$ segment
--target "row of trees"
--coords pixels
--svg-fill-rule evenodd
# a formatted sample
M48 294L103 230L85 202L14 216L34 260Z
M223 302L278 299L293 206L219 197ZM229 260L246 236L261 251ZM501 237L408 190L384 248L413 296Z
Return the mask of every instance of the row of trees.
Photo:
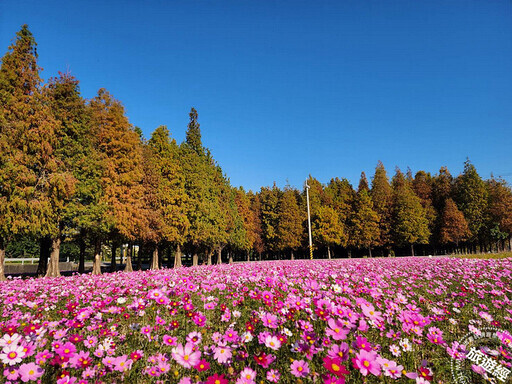
M132 250L135 243L151 253L151 268L159 268L163 254L171 256L175 266L180 266L183 252L192 256L193 264L212 262L215 253L220 264L223 252L231 258L292 257L306 248L307 238L305 192L288 186L281 190L275 186L262 188L257 194L233 187L202 141L197 111L192 108L185 141L179 145L164 126L158 127L147 140L142 137L141 130L131 125L120 102L102 88L93 99L86 101L81 97L77 80L69 74L62 74L43 83L37 61L36 43L27 26L23 26L2 60L0 78L0 278L5 278L3 269L6 246L37 241L40 254L39 274L59 276L59 258L62 241L75 244L79 254L79 271L83 272L87 253L92 250L94 262L93 273L101 273L102 250L106 243L112 249L111 268L116 269L116 254L121 244L129 244L125 269L132 270ZM326 186L309 176L313 238L315 249L325 254L361 252L371 255L376 247L381 255L407 247L414 254L414 246L422 245L422 252L472 251L509 247L512 230L512 193L505 181L497 179L482 180L468 160L463 173L454 179L445 167L435 177L421 170L414 177L410 171L403 174L398 168L390 183L382 163L378 164L370 186L363 172L357 191L346 179L333 179Z

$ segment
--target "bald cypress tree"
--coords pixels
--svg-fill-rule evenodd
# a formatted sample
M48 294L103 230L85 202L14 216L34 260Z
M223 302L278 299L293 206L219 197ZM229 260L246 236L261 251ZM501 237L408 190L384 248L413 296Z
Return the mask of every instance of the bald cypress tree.
M486 215L487 219L486 226L488 230L489 236L497 245L498 250L504 250L505 248L504 240L508 239L508 248L512 251L512 192L505 180L492 178L487 182L488 196L488 210Z
M48 94L44 92L37 62L36 41L25 24L16 35L15 40L2 60L0 72L0 179L2 187L0 189L0 212L2 216L0 250L1 279L3 275L4 242L17 235L31 235L49 239L51 250L48 276L59 276L58 262L61 238L61 214L65 202L73 192L74 179L64 168L56 155L57 137L60 125L53 115Z
M50 79L47 89L53 111L56 119L60 122L61 128L58 132L56 154L61 164L74 178L76 182L73 194L63 207L63 221L64 231L69 235L77 237L80 250L78 272L83 273L85 269L85 252L86 238L91 234L90 230L94 223L102 220L102 207L98 203L101 192L101 166L98 153L93 144L94 137L90 128L90 117L84 99L80 96L79 81L67 73L59 73L58 77Z
M285 187L284 191L280 193L277 210L278 218L276 231L277 233L277 249L281 252L290 252L290 258L294 260L294 251L300 248L303 230L303 225L302 225L304 217L300 208L298 200L299 196L298 192L290 187Z
M391 234L392 214L392 206L393 194L385 168L382 162L379 161L376 168L372 181L372 187L370 193L374 208L379 217L379 229L380 237L378 245L385 248L390 249L392 242Z
M427 244L430 234L426 214L420 200L413 191L410 183L405 177L398 167L396 173L393 179L392 231L394 242L400 246L410 245L412 257L414 254L414 244Z
M125 114L124 107L104 89L100 89L97 96L90 102L91 118L91 128L94 132L95 140L94 145L98 148L101 158L102 168L101 179L102 193L99 203L105 207L103 219L96 229L95 263L93 269L93 273L97 274L101 273L101 242L109 238L115 241L120 238L132 241L139 235L145 232L146 218L144 209L143 162L142 148L138 134L134 131Z
M476 251L476 244L480 241L480 247L483 251L483 239L485 235L485 226L488 197L488 192L484 182L477 172L475 166L467 159L464 165L464 172L456 179L455 186L455 201L458 207L463 213L468 223L471 234L469 241L473 243L473 250Z
M279 217L279 203L280 191L275 184L271 187L262 187L259 193L259 198L261 213L261 218L262 236L264 243L265 249L269 251L274 252L279 249L278 241L279 241L278 235Z
M147 167L153 171L146 173L154 175L148 181L148 186L151 190L146 192L146 196L151 198L148 202L148 214L150 218L150 232L157 251L158 241L165 241L180 247L184 245L190 224L188 220L186 209L187 205L187 197L185 187L185 179L180 162L179 149L174 139L170 138L168 129L164 126L160 126L153 133L147 144ZM153 269L158 268L157 260L153 260Z
M359 183L360 187L356 195L353 201L353 206L352 213L349 219L348 229L350 230L349 239L350 245L354 247L367 249L371 258L372 256L372 248L378 244L379 238L379 217L377 213L374 209L369 190L364 188L364 181ZM363 172L361 179L365 179Z
M445 203L441 218L440 238L441 244L452 244L459 248L459 243L467 239L471 234L463 214L457 207L454 201L450 198L448 198Z
M362 172L361 175L357 191L360 192L364 191L362 190L369 192L370 190L367 178L365 172Z
M189 115L190 119L186 133L186 143L188 147L202 157L204 154L204 149L202 144L200 126L198 122L198 114L195 108L191 108Z

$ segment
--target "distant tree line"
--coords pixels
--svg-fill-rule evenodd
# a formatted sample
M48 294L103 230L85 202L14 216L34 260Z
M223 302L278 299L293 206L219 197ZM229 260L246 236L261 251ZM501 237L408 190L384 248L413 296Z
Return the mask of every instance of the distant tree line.
M307 257L307 220L305 191L292 188L264 187L257 193L233 187L209 151L202 143L197 111L192 107L185 141L178 145L165 126L158 127L147 140L143 137L140 129L130 124L122 104L103 88L91 101L81 98L78 81L68 73L62 73L43 84L37 62L36 41L27 26L23 26L2 59L0 70L0 279L4 279L4 261L6 252L17 255L38 251L40 256L38 269L39 275L58 276L61 248L78 255L80 272L84 272L85 259L93 258L93 273L101 274L102 253L107 245L111 256L111 269L116 270L119 250L124 243L126 270L141 266L141 257L147 257L153 270L165 265L181 266L183 254L190 258L192 264L222 262L222 258L242 260ZM510 249L512 230L512 191L505 181L498 179L483 180L468 159L462 174L454 178L444 166L435 176L420 170L413 176L409 169L405 174L397 168L390 182L383 164L379 162L370 184L363 172L357 190L345 179L332 179L326 186L309 176L312 228L315 257L408 254L432 254ZM135 244L139 250L136 262L132 259Z

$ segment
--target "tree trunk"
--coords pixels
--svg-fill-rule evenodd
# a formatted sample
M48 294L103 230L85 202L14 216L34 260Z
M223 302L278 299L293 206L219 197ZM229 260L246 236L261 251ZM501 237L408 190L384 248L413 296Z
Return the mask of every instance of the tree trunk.
M102 273L101 270L102 255L101 254L101 240L97 239L95 243L94 258L93 268L92 273L94 275L99 275Z
M369 257L372 258L372 252L371 247L368 247L369 253Z
M327 247L328 255L328 259L331 259L331 252L329 244Z
M291 255L290 253L290 260L294 260L295 258L294 257L294 253L292 248L290 251Z
M177 247L174 260L174 268L182 267L182 257L181 248L179 244L178 243Z
M196 250L194 250L194 253L192 259L192 265L194 266L198 266L198 255Z
M124 271L127 272L131 272L133 271L132 262L133 248L133 244L129 242L128 246L126 258L126 263Z
M117 262L116 257L118 245L117 242L114 241L112 244L111 250L112 256L111 254L111 259L110 272L116 272L117 268Z
M259 261L262 261L262 254L263 253L259 252Z
M79 261L78 272L81 274L85 273L85 261L86 245L84 237L84 235L81 231L79 238Z
M59 263L60 249L61 241L60 236L55 237L57 238L52 239L52 243L50 259L45 277L57 277L61 276L59 268Z
M250 252L248 249L246 252L246 261L249 262L250 262Z
M6 279L4 266L5 264L5 244L3 238L0 237L0 281L5 281Z
M143 269L142 268L142 255L141 251L143 246L141 243L138 248L137 255L137 265L136 269L139 270Z
M411 255L414 256L415 256L414 251L414 244L411 244Z
M512 236L509 236L508 243L509 241L509 251L512 251Z
M348 258L351 258L352 257L351 250L351 249L346 250L348 251Z
M229 260L229 264L233 264L233 260L232 253L228 251Z
M211 251L209 250L207 254L207 265L212 265L212 257L213 251Z
M157 270L159 269L159 265L158 258L159 260L158 253L158 244L156 244L153 250L150 268L152 270Z
M220 247L218 247L217 250L217 264L222 264L222 258L221 256L222 252L222 248Z
M47 236L46 236L40 239L40 255L37 272L37 276L41 277L44 276L47 271L48 260L50 256L51 250L52 245L51 238Z

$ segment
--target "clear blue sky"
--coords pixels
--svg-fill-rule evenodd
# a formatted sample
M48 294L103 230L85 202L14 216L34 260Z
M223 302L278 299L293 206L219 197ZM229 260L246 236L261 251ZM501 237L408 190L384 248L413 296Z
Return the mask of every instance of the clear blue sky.
M396 166L437 173L441 166L448 166L454 176L461 172L466 157L470 158L482 176L488 178L492 172L512 182L512 2L508 0L322 1L246 1L242 0L122 1L48 1L0 0L0 56L4 53L21 24L27 23L37 39L42 76L46 79L68 69L80 80L83 95L89 99L103 86L122 101L132 124L140 126L147 138L158 125L167 125L179 143L184 139L190 106L198 110L204 142L234 184L255 190L275 182L282 187L288 182L299 188L309 173L324 183L335 177L345 177L357 185L361 170L372 176L377 160L382 160L391 176Z

